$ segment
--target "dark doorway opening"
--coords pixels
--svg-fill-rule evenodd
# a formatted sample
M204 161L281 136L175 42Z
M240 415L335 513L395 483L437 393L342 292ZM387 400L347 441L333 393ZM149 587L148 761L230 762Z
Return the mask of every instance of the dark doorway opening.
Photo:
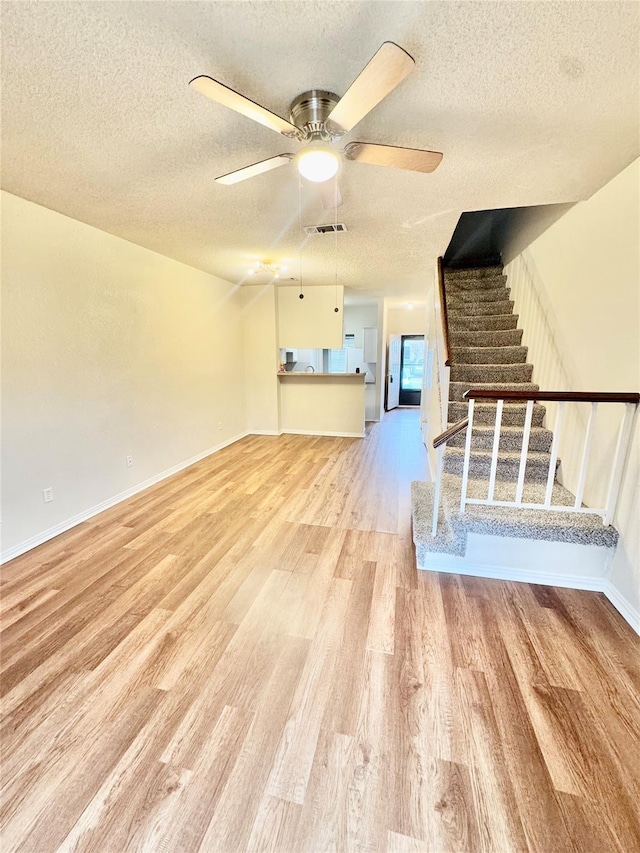
M424 372L424 335L401 335L401 359L399 403L402 406L420 406Z

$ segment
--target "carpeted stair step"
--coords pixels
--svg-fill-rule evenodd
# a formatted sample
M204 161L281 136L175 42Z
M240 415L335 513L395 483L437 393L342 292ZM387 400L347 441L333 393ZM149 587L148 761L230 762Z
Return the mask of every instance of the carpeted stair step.
M465 364L453 363L450 370L450 381L454 383L468 383L470 387L475 386L479 383L530 383L533 371L533 365L525 363L519 364Z
M508 507L467 505L464 515L464 526L468 532L557 541L611 547L616 547L619 532L610 526L604 527L601 517L595 515ZM546 483L525 483L523 494L523 503L543 504L545 500ZM551 504L563 506L573 506L576 497L562 485L554 483ZM496 482L494 500L515 500L516 482ZM469 479L466 493L472 498L487 499L487 482ZM452 537L456 537L456 525L449 521Z
M471 316L462 314L458 315L448 315L450 333L461 332L481 332L511 330L515 330L518 323L518 315L512 314L489 315Z
M526 403L505 403L503 407L502 425L524 426L526 410ZM493 402L482 402L476 401L474 408L474 424L494 424L497 404ZM450 423L455 423L468 416L468 401L450 401L448 405L448 419ZM542 426L546 410L545 406L534 402L532 417L532 426Z
M452 346L450 351L452 364L521 364L526 362L527 352L527 347L521 346L484 346L468 347Z
M551 454L537 451L529 451L527 458L525 477L528 482L547 482ZM506 452L499 455L497 463L496 480L518 480L521 452ZM491 450L478 450L471 453L469 463L469 476L476 478L488 478L490 474L492 455ZM444 456L444 469L446 473L462 476L463 472L465 451L459 447L447 446Z
M500 266L490 266L486 267L462 268L448 268L444 269L445 280L450 279L456 281L461 281L471 279L481 279L494 277L503 275L503 268Z
M462 555L466 550L466 533L474 533L563 542L614 548L618 541L618 532L611 526L605 527L600 517L589 514L558 512L510 507L467 505L463 514L459 512L460 479L444 474L441 506L438 523L438 534L435 541L431 536L434 485L430 483L412 484L412 511L413 533L418 567L424 566L423 559L434 552ZM545 495L545 484L526 483L522 500L527 503L543 503ZM556 482L553 489L552 502L556 505L573 506L574 495ZM469 479L467 492L469 497L484 499L487 495L487 481ZM516 482L496 483L495 498L499 500L514 500Z
M515 303L511 300L488 302L473 302L448 306L448 315L451 320L461 315L474 317L475 316L488 315L492 316L506 314L511 314Z
M530 382L510 383L506 382L495 383L477 382L472 385L477 390L498 391L521 391L531 393L539 390L539 385ZM464 393L470 389L469 382L450 382L449 387L449 401L462 401Z
M480 292L484 290L490 290L507 287L507 276L497 276L495 277L487 277L479 279L469 279L455 280L445 279L445 290L448 295L469 292Z
M521 345L523 332L521 329L509 328L510 329L486 331L452 331L450 328L450 340L452 348L460 347L467 348L517 347Z
M520 452L522 447L523 433L523 426L516 426L501 424L499 451L512 452ZM494 437L494 425L475 422L475 417L472 434L472 450L492 450ZM552 444L553 432L538 426L531 428L528 447L530 451L549 452ZM447 442L447 447L464 447L467 434L466 430L457 434Z
M510 289L505 287L498 288L474 290L451 291L447 290L446 296L447 300L447 307L451 306L476 302L496 302L509 300Z
M466 548L466 533L461 529L454 530L449 523L444 510L444 504L440 503L438 518L437 537L432 537L433 500L434 496L434 484L430 482L415 481L411 483L412 507L412 519L413 539L416 546L416 557L420 566L422 556L426 553L446 553L460 556L464 555Z

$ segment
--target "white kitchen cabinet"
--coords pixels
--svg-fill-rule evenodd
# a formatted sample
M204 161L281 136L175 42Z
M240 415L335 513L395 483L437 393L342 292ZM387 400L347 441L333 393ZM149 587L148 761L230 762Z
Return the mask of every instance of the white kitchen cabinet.
M363 361L369 363L377 363L378 332L377 328L369 327L365 327L363 330Z

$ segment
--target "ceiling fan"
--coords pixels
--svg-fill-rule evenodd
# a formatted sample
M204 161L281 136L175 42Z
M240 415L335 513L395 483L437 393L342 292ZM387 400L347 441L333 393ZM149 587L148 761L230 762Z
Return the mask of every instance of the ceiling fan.
M304 143L304 147L296 154L284 153L217 177L216 182L223 184L234 184L294 161L301 175L312 182L323 183L336 175L342 159L426 173L434 171L442 159L442 153L431 151L356 141L349 143L340 154L333 145L347 133L396 87L414 68L414 59L394 42L384 42L342 97L327 91L315 89L304 92L295 98L290 107L290 121L286 120L208 76L196 76L189 84L193 89L290 139ZM342 202L337 184L322 187L322 202L325 209L339 206Z

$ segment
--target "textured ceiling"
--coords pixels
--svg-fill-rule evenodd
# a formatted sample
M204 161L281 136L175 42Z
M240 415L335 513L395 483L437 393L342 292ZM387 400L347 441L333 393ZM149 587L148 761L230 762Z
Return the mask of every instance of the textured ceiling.
M344 203L338 214L350 230L337 238L339 282L367 297L422 298L437 255L443 253L462 211L572 201L586 198L638 155L639 5L634 2L328 2L2 2L2 183L6 190L231 281L241 281L250 260L288 258L297 277L300 247L298 178L291 165L231 187L214 184L217 175L298 147L271 131L193 92L186 83L197 74L209 74L288 119L288 105L301 91L319 87L342 94L383 41L394 40L415 57L416 70L345 138L443 151L443 163L431 176L346 162L340 176ZM309 237L302 250L304 280L308 283L332 283L335 272L334 237ZM308 184L302 190L303 224L331 221Z

